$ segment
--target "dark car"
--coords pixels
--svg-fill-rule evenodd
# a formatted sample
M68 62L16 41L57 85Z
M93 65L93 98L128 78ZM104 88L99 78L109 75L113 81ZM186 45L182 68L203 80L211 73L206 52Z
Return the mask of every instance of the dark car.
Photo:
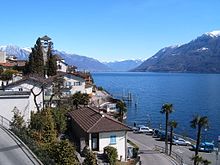
M204 142L200 144L199 147L199 151L202 152L207 152L211 153L214 149L214 144L209 142ZM192 145L192 148L189 149L193 151L196 149L196 145Z

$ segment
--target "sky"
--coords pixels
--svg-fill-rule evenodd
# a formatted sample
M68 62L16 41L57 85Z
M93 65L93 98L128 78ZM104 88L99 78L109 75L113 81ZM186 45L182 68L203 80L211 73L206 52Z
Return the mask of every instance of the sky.
M175 45L183 44L188 42L204 33L216 30L220 30L220 0L46 0L1 0L0 19L0 45L16 45L22 47L33 47L38 37L46 35L52 38L54 45L54 49L67 52L94 58L102 62L107 61L123 60L128 59L146 59L152 56L158 51L164 47Z

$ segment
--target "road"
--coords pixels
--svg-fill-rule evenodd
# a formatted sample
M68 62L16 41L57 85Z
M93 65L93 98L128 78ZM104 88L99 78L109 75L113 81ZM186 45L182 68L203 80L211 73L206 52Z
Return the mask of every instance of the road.
M22 144L17 141L13 139L13 137L8 134L1 126L0 128L0 165L34 165L38 164L35 160L31 159L31 155L25 154L26 153L22 150L26 150L26 149Z
M134 134L133 132L129 132L128 135L128 139L130 139L139 146L140 146L140 150L142 150L146 152L151 152L154 147L154 145L156 145L164 147L164 142L162 141L157 141L154 137L153 139L150 135L140 134ZM190 146L179 146L173 145L173 151L182 157L183 159L184 164L189 165L193 164L192 163L191 158L194 154L194 152L189 150ZM152 157L149 157L149 154L141 154L141 155L145 160L146 158L146 165L153 165L152 162L154 160L158 161L158 165L160 164L158 159L160 159L163 161L167 159L167 157L163 154L152 154ZM212 162L210 165L220 165L220 161L219 159L217 163L216 160L216 156L215 152L211 153L199 153L202 157L207 159ZM171 160L170 163L172 163ZM162 163L162 164L166 165L163 163ZM220 160L220 155L219 158Z
M147 139L151 139L146 135L142 134L134 134L130 132L128 134L128 139L135 143L135 144L139 146L140 156L141 164L144 165L173 165L175 164L173 160L167 156L161 153L155 152L157 151L152 150L154 146L154 145L150 143Z

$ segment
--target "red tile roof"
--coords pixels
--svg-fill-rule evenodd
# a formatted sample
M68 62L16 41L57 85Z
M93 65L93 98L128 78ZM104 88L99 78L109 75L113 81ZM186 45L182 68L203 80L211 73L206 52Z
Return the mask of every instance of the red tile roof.
M104 114L100 113L97 109L90 107L83 107L69 112L70 117L86 132L89 133L108 132L117 131L129 131L131 130L129 127L122 123L103 113Z

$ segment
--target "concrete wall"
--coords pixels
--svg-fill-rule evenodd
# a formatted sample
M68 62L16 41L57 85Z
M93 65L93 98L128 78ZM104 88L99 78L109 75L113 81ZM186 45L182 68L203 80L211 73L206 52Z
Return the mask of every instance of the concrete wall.
M99 133L99 148L100 152L101 152L105 151L102 149L107 146L111 146L116 148L118 153L118 158L119 160L121 156L122 158L122 160L126 160L126 133L125 131L122 131L118 132L113 132ZM110 144L110 136L116 136L116 144Z
M30 100L30 96L28 95L12 95L10 96L0 96L0 106L1 104L0 111L0 115L1 115L8 119L8 120L12 120L13 116L13 109L16 107L21 113L21 115L23 115L26 122L29 122L30 118L31 109Z

